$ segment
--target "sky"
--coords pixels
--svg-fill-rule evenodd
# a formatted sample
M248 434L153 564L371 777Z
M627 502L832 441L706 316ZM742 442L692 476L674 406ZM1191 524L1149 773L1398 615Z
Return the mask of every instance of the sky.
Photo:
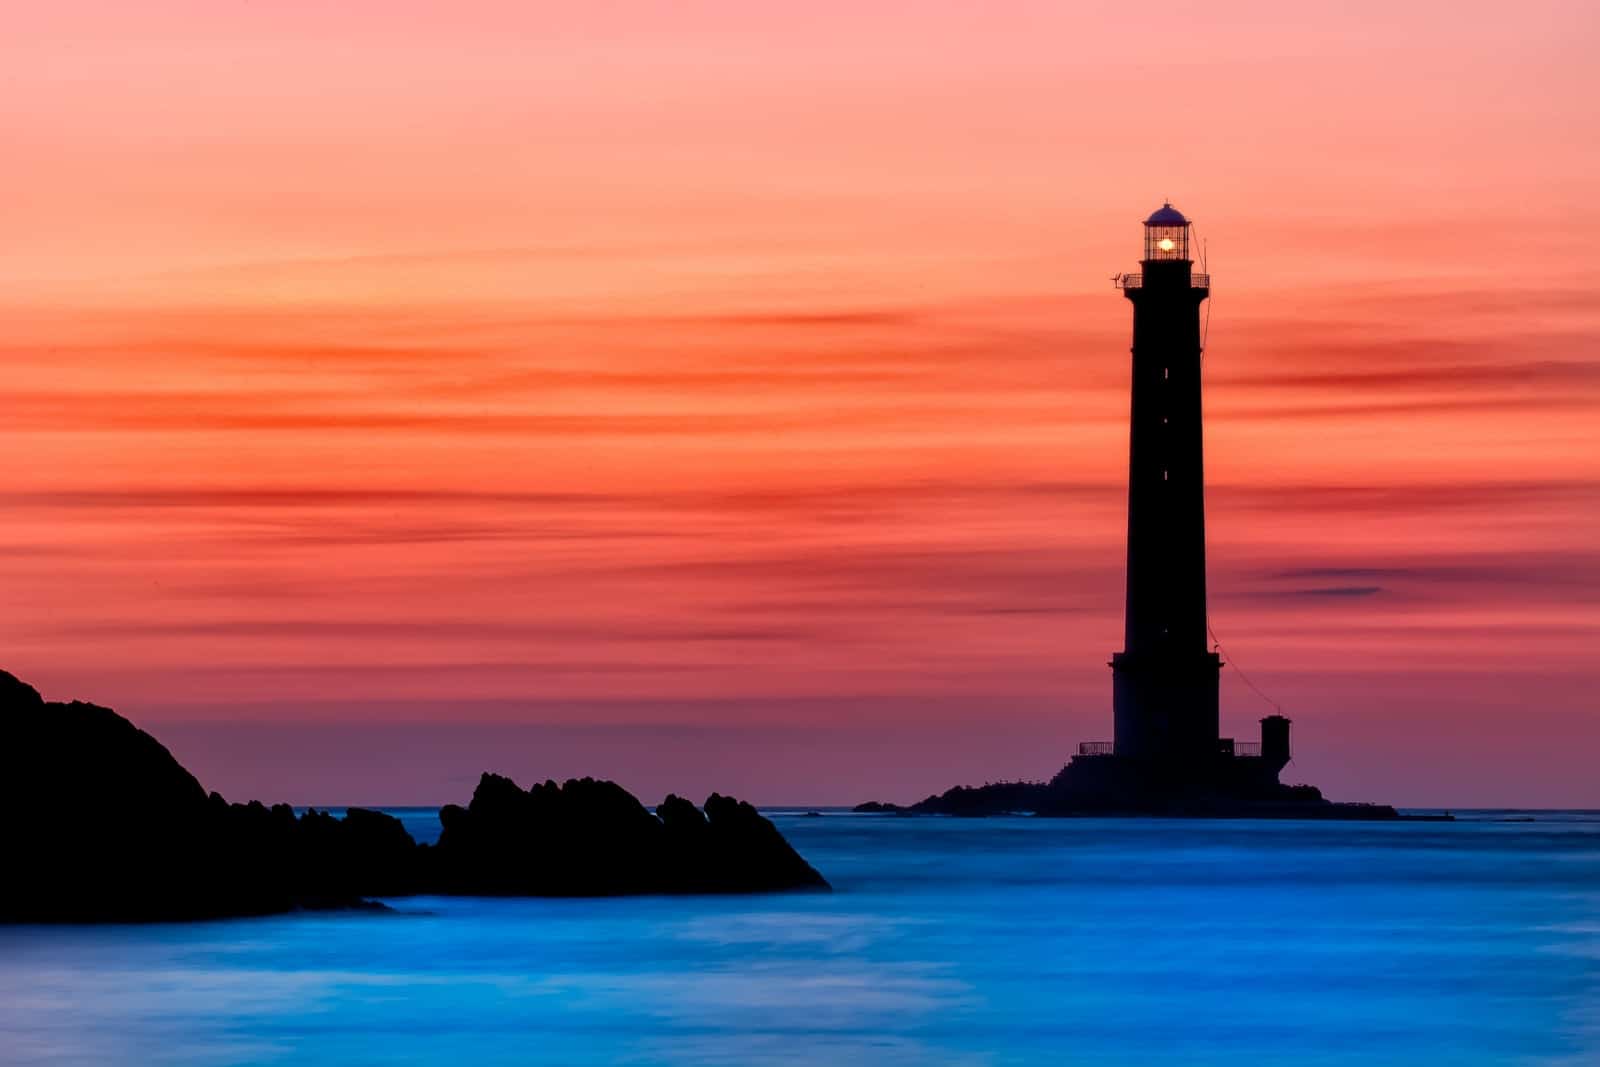
M1249 739L1275 704L1294 719L1296 760L1284 774L1334 796L1420 806L1600 806L1600 440L1599 14L1589 3L739 3L65 2L8 8L0 44L7 174L0 186L0 665L55 699L93 699L131 716L224 795L308 804L462 801L484 768L521 779L612 776L647 799L720 790L765 803L907 802L954 784L1053 775L1080 741L1110 738L1110 653L1120 647L1130 308L1108 279L1137 265L1141 219L1167 198L1192 218L1212 277L1205 365L1211 620L1224 649L1223 733Z

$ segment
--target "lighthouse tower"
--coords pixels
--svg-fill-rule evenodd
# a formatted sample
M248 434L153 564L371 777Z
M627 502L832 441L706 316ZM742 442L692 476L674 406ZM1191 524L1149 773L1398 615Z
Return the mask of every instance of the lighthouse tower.
M1399 818L1392 806L1330 803L1311 785L1283 785L1279 776L1291 761L1290 720L1279 711L1260 720L1260 741L1219 736L1220 657L1211 649L1207 607L1201 369L1201 306L1209 295L1209 277L1194 272L1189 221L1168 202L1145 220L1141 271L1114 279L1133 306L1128 517L1124 648L1112 655L1114 741L1085 741L1048 784L1000 783L974 788L955 788L910 807L914 812L967 815L1030 811L1040 814L1358 818Z
M1219 656L1208 647L1202 427L1200 305L1209 295L1209 277L1192 270L1189 221L1168 203L1144 221L1144 252L1140 274L1122 274L1118 283L1133 306L1132 376L1124 649L1112 655L1115 753L1119 758L1200 769L1219 755Z

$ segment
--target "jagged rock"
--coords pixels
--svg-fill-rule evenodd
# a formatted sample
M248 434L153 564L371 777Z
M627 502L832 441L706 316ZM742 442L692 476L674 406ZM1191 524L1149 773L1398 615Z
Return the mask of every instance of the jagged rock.
M773 824L748 804L712 793L703 813L681 797L668 796L653 814L617 784L588 778L537 784L525 792L507 778L485 773L468 807L450 806L441 811L443 830L430 862L439 890L451 893L511 895L609 895L639 893L720 893L827 887L827 882L792 849Z
M710 826L711 853L707 856L701 879L707 873L723 892L759 891L792 886L826 888L828 884L787 842L772 822L764 817L750 803L712 793L703 806Z
M312 810L298 817L288 805L232 804L204 788L158 741L106 707L45 702L33 688L0 670L0 803L12 822L0 884L0 921L151 921L268 914L296 909L372 907L364 898L426 892L575 895L659 892L739 892L827 885L750 805L713 795L704 815L690 803L669 796L658 817L615 783L585 779L523 790L504 777L485 773L468 807L448 806L439 813L445 830L437 848L418 847L396 818L356 807L340 818Z
M956 786L939 795L927 798L911 806L910 811L920 814L939 814L973 817L1000 814L1036 813L1047 803L1048 791L1044 783L1024 782L1000 782L977 787Z
M35 689L0 671L0 802L14 823L5 845L7 871L0 883L0 915L10 918L106 920L169 917L193 912L204 893L196 846L207 824L207 797L200 785L159 742L107 708L91 704L44 702Z

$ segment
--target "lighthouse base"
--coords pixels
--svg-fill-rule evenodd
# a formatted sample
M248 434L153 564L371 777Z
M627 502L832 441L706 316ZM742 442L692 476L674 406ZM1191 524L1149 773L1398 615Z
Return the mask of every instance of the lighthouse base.
M1206 761L1178 763L1138 759L1110 754L1077 755L1049 782L995 783L979 787L956 787L905 808L880 804L863 805L858 810L973 816L1032 814L1044 816L1108 816L1381 820L1401 818L1390 805L1330 802L1312 785L1282 785L1277 777L1281 764L1258 757L1221 755Z
M1219 755L1207 760L1181 763L1143 760L1112 755L1077 755L1045 786L1038 811L1047 814L1124 814L1214 817L1268 817L1381 819L1398 817L1389 805L1336 803L1326 800L1315 786L1287 785L1278 782L1279 765L1263 757Z

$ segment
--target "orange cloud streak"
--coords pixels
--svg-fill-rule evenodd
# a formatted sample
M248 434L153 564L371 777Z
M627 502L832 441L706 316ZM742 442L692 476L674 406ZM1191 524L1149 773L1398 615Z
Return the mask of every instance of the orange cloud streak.
M1301 725L1299 770L1332 790L1411 802L1600 804L1595 782L1600 476L1592 426L1600 399L1596 171L1593 15L1580 3L1452 6L1449 19L1388 4L1316 16L1250 1L1188 7L920 4L915 17L842 5L547 10L535 5L229 6L37 5L0 47L14 86L4 132L20 166L4 206L0 475L4 665L56 695L100 699L173 731L208 781L311 800L445 800L427 746L467 722L521 774L616 773L645 790L731 788L768 800L842 801L1055 769L1072 741L1109 730L1108 654L1119 635L1128 311L1104 280L1137 257L1137 220L1167 193L1197 218L1214 281L1206 365L1213 616L1228 649ZM254 755L388 722L419 732L391 774ZM1234 678L1224 718L1242 736L1265 706ZM338 780L391 794L328 796Z

